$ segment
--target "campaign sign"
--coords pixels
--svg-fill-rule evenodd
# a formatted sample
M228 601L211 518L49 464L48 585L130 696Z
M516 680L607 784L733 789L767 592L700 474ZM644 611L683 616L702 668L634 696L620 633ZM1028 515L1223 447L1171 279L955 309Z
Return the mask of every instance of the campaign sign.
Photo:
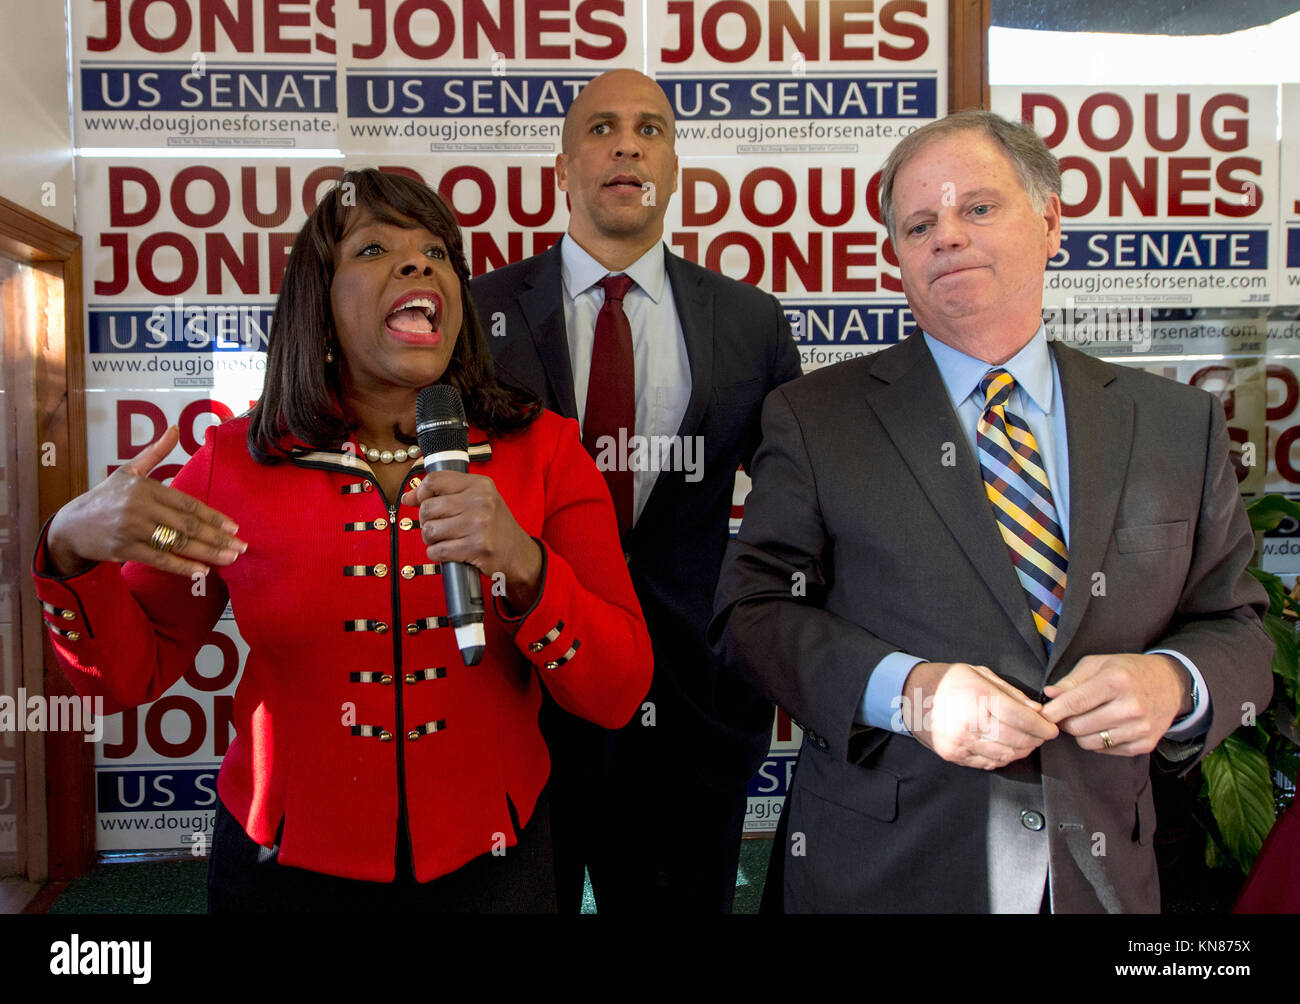
M338 127L333 3L316 0L76 0L71 0L75 143L79 147L169 147L336 148Z
M1276 408L1273 402L1281 398L1280 373L1271 362L1266 369L1262 356L1253 355L1233 358L1173 360L1156 358L1130 360L1127 364L1212 393L1219 398L1224 408L1229 445L1229 455L1242 495L1252 495L1273 489L1273 454L1277 445L1272 432ZM1300 484L1300 470L1295 474Z
M264 161L217 160L211 165L164 159L139 163L86 157L78 162L78 202L85 241L86 361L88 389L221 388L223 393L253 399L260 393L271 317L293 240L318 199L342 175L341 163L314 160Z
M947 4L933 0L773 0L763 3L740 0L648 0L650 72L662 85L676 114L679 153L772 155L845 154L886 151L916 127L945 114L947 95Z
M1137 357L1156 356L1263 355L1266 347L1267 311L1243 308L1166 308L1130 305L1128 309L1104 305L1086 303L1074 305L1070 313L1046 311L1049 318L1059 315L1073 323L1061 337L1075 348L1095 356L1121 362Z
M1294 588L1296 576L1300 574L1300 521L1286 516L1274 530L1266 532L1260 546L1260 566L1263 570L1280 576L1289 590ZM1293 500L1300 500L1295 492L1287 495Z
M236 632L229 608L196 657L194 666L158 701L106 717L103 738L96 750L97 849L102 852L156 850L187 851L200 856L210 849L212 820L216 802L216 776L233 737L234 694L247 648ZM180 582L181 598L189 584Z
M190 850L205 854L210 842L215 775L232 739L233 697L247 651L228 608L181 679L156 701L105 718L103 738L96 748L97 802L97 846L101 851ZM179 391L122 392L102 389L87 395L88 467L92 486L132 459L173 424L180 428L179 445L149 476L167 483L202 445L206 428L246 411L252 402L248 396L218 398ZM195 600L217 586L202 575L189 579L177 577L177 604Z
M913 331L915 323L904 301L896 257L879 217L878 186L879 158L819 158L813 164L782 161L764 167L751 159L697 156L681 166L677 193L672 196L665 221L665 239L675 252L706 267L769 291L781 300L806 371L897 343Z
M1062 246L1045 277L1045 304L1063 306L1067 301L1174 306L1261 306L1274 301L1278 200L1276 88L1269 87L1119 87L1105 91L1087 87L1027 88L993 87L993 109L1006 117L1031 123L1060 161L1062 176Z
M335 5L339 24L342 101L340 147L345 153L462 154L468 153L559 154L563 117L578 92L593 77L609 69L644 66L641 0L355 0Z
M453 210L461 228L467 262L472 275L479 275L546 251L564 234L569 220L564 194L556 186L553 159L521 157L464 158L427 156L412 158L379 156L366 157L352 156L346 161L348 170L371 165L384 171L408 175L438 192ZM481 318L487 336L505 336L502 318L484 314Z
M1300 319L1290 310L1291 317L1272 317L1267 324L1267 409L1268 439L1267 452L1268 466L1267 491L1289 494L1300 493Z
M1281 224L1281 241L1278 301L1290 305L1300 304L1300 84L1281 84L1282 124L1280 184L1281 188L1280 210Z

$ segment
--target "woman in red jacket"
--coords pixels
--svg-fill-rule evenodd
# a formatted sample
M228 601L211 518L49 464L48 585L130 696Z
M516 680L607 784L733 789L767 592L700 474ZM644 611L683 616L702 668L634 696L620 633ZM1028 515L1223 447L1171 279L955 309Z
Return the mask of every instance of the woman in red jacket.
M294 243L273 321L263 396L248 415L208 431L205 444L168 487L145 476L177 443L176 429L54 516L36 553L37 584L58 659L81 694L103 695L111 711L156 699L181 676L229 600L249 652L235 698L235 737L222 764L209 881L210 911L546 911L555 907L545 795L550 760L536 721L543 683L561 706L606 728L620 727L634 714L650 683L652 651L619 545L614 511L603 479L579 442L577 427L497 381L471 299L461 237L452 213L432 191L406 178L369 170L347 173L314 212ZM469 417L470 473L424 472L414 434L416 392L438 381L458 389ZM447 615L439 565L450 561L472 564L484 575L486 653L479 665L464 666Z

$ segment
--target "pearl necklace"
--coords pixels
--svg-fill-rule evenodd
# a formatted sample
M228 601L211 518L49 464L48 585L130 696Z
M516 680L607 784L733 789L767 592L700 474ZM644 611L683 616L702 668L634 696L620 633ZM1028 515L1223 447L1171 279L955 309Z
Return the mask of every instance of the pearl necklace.
M385 464L395 463L404 463L409 460L413 461L419 459L421 452L419 447L414 445L407 448L394 451L380 450L373 448L368 448L365 444L358 442L358 448L361 455L371 462L377 462Z

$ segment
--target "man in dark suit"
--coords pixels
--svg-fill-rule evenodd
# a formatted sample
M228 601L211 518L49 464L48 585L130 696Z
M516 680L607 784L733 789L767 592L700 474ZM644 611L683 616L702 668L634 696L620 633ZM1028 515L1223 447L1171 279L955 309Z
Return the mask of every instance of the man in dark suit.
M580 421L584 440L608 480L620 519L625 555L650 631L656 672L648 703L625 729L605 734L549 705L542 714L553 761L553 820L562 912L578 912L584 864L589 868L599 912L729 912L734 892L748 781L768 750L773 706L746 682L718 667L704 639L728 530L735 472L753 457L763 396L800 373L798 355L779 303L769 294L701 268L669 252L662 242L664 213L677 182L673 112L657 83L634 70L615 70L597 77L578 95L566 118L556 180L571 202L568 234L550 251L477 278L470 287L485 325L504 336L489 338L502 375L538 393L549 408Z
M1159 906L1148 761L1184 770L1269 701L1271 643L1259 624L1266 596L1245 568L1254 547L1231 465L1222 406L1208 394L1144 372L1105 364L1047 338L1042 321L1043 271L1060 246L1060 180L1056 161L1033 131L984 112L962 112L919 130L895 149L882 173L881 202L918 332L896 347L812 374L769 395L744 523L724 565L710 637L727 664L756 678L805 730L773 863L787 911L1061 912L1156 911Z

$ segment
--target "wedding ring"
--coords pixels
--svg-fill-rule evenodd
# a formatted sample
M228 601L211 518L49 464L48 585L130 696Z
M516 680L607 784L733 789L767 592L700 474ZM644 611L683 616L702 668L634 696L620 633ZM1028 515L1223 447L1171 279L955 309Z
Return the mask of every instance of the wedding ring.
M156 524L151 539L151 545L155 550L165 553L170 552L174 547L179 537L178 531L171 527L163 524Z
M1103 729L1099 733L1104 749L1110 749L1114 744L1108 730Z

